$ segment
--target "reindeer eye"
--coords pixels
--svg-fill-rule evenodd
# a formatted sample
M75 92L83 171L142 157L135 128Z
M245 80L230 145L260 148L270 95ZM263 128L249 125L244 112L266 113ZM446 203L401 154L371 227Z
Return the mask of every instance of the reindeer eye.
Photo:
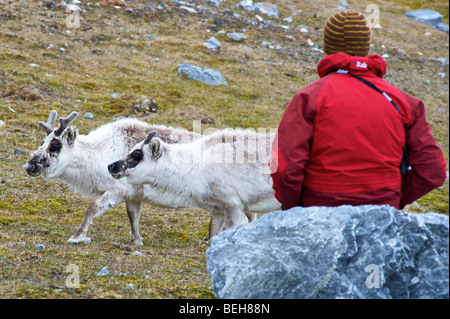
M141 161L143 158L143 154L141 150L136 150L132 152L131 157L133 160L137 161Z
M55 140L53 141L52 141L49 148L49 152L59 152L61 149L61 145L59 141Z

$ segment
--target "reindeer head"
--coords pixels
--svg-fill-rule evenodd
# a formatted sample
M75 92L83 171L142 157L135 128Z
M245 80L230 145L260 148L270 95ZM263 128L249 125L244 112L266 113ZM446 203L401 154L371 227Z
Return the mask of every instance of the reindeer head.
M163 149L160 139L156 137L157 135L157 131L151 131L144 140L134 146L125 159L117 161L109 165L108 166L108 171L115 179L119 179L125 176L127 177L127 181L132 184L137 185L145 184L145 173L148 168L147 166L157 161L157 159L161 156Z
M60 124L58 128L54 129L54 124L57 117L57 112L52 110L46 123L40 121L38 125L44 128L47 134L38 150L33 153L33 158L23 166L29 175L34 176L42 175L44 179L51 179L60 176L66 169L70 162L70 153L74 142L78 133L74 128L68 126L79 115L75 112L73 112L66 118L59 118L58 120Z

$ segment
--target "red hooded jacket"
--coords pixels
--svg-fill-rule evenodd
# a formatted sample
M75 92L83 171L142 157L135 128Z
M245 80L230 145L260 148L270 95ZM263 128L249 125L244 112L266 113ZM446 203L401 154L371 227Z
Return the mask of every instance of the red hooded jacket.
M294 206L328 206L374 204L387 204L400 209L444 183L446 176L446 164L441 150L434 139L429 125L426 121L424 104L419 100L399 90L382 79L386 71L386 62L378 55L373 54L368 57L356 57L341 53L325 56L317 68L320 79L300 90L291 101L284 113L272 149L271 174L276 197L286 210ZM347 70L369 81L391 97L400 109L400 114L383 95L347 74L340 74L333 72L339 69ZM408 164L411 168L403 179L399 167L401 162L405 143L409 154Z

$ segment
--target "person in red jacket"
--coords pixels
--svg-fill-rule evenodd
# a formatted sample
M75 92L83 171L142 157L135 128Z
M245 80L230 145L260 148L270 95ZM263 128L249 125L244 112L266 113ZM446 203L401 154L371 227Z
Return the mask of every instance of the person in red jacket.
M382 79L386 72L386 63L381 56L374 54L369 55L371 32L362 13L352 10L345 10L330 17L324 29L323 48L326 55L318 65L317 69L320 79L300 90L293 98L287 107L280 123L272 149L271 172L275 196L285 210L297 206L329 206L374 204L379 205L386 204L401 209L444 183L446 176L446 165L442 151L433 137L430 127L425 118L425 108L422 101L398 89ZM405 143L408 154L409 170L404 178L400 170ZM380 92L347 73L348 71L372 83Z

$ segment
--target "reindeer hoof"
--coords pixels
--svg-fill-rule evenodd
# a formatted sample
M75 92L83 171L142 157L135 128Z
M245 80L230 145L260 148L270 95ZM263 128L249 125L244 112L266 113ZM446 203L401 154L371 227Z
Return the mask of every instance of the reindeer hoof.
M71 237L67 242L67 244L81 244L83 243L88 244L92 242L91 238L87 237L82 237L78 238L74 237Z
M143 246L143 243L141 239L133 239L130 241L130 245L137 246Z

